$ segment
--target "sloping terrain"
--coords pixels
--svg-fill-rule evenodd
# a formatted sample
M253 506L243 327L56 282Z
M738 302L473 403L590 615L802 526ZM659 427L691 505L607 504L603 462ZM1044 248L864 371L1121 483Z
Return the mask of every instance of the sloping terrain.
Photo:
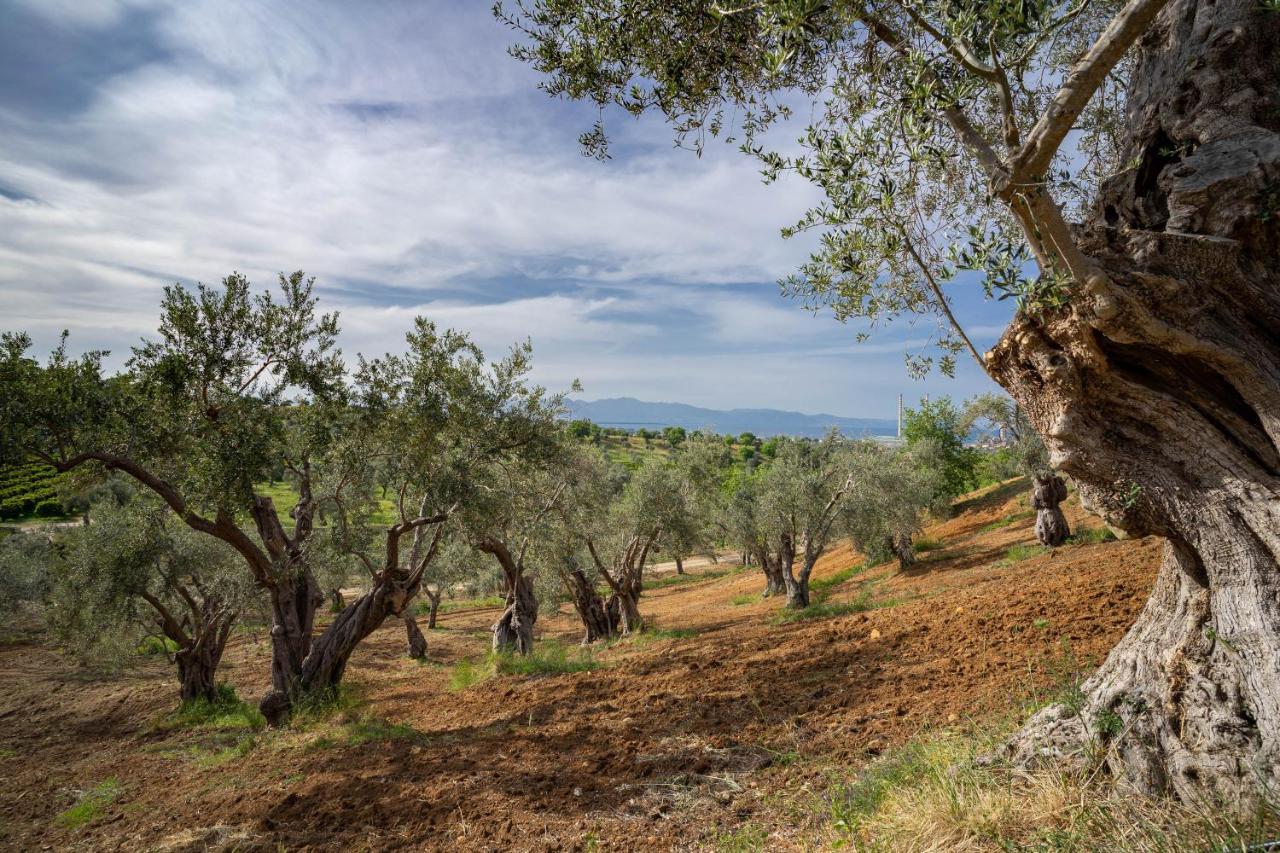
M1019 483L974 496L951 520L930 526L920 564L905 574L893 563L864 568L847 547L826 555L815 573L828 617L779 622L780 599L757 600L763 580L756 570L706 564L691 570L693 578L646 592L641 607L659 631L593 652L597 670L537 676L500 675L451 691L456 663L483 658L496 609L461 609L442 615L424 666L405 657L402 627L388 622L355 655L349 673L353 698L326 717L281 732L169 729L153 725L176 703L176 686L166 663L149 663L117 679L95 680L80 676L53 651L32 643L0 647L0 847L7 849L515 849L519 850L717 848L742 825L761 828L756 843L771 849L822 847L834 839L822 805L826 785L921 730L1003 715L1104 656L1141 608L1159 558L1159 540L1101 541L1038 553L1032 548L1031 518ZM245 697L256 697L268 681L267 637L260 632L241 635L229 650L222 674ZM576 643L581 631L566 606L538 622L543 643ZM103 791L88 821L58 817ZM1098 527L1072 499L1066 507L1073 526Z

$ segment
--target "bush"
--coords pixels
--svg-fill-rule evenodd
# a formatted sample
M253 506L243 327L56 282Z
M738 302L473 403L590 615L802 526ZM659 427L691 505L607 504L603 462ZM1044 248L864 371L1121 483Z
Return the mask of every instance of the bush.
M178 644L169 638L155 635L148 635L136 647L137 655L150 656L170 655L178 650Z

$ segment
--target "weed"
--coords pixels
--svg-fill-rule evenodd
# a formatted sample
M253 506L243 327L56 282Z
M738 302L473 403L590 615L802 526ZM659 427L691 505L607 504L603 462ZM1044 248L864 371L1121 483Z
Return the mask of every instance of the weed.
M344 684L334 689L318 691L297 697L293 704L290 719L290 728L302 731L310 728L323 721L336 717L343 721L348 721L355 718L362 701L353 688Z
M1048 619L1038 618L1033 621L1033 627L1040 629L1044 629L1048 627L1050 623Z
M760 600L759 596L750 594L742 594L731 597L730 601L733 606L741 606L748 605Z
M62 827L73 830L81 827L98 817L104 809L117 799L124 787L114 778L108 778L90 789L79 794L74 805L57 816L55 821Z
M366 717L349 724L346 729L348 743L353 746L367 743L397 740L424 740L425 735L409 725L401 723L392 723L380 717Z

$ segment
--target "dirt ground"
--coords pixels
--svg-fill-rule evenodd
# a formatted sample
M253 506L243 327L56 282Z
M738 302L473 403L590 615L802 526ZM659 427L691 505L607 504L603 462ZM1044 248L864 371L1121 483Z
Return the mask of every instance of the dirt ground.
M1007 548L1034 541L1024 491L1013 483L976 497L926 535L942 544L904 574L894 562L864 569L828 591L828 603L868 596L878 609L786 624L770 623L782 601L753 599L763 585L759 571L690 563L693 581L645 592L641 610L667 633L625 641L594 653L603 666L593 671L541 676L499 676L456 692L448 689L452 665L484 654L495 609L446 612L430 638L428 665L405 657L402 627L388 622L357 651L347 674L358 704L313 727L256 734L246 746L240 733L156 729L154 723L176 704L176 685L168 664L158 659L111 680L85 677L49 648L30 643L0 646L0 850L419 850L712 849L746 823L768 833L766 849L822 848L829 839L822 798L825 786L922 730L1015 712L1021 699L1102 658L1131 622L1146 596L1161 552L1158 539L1074 545L1002 565ZM237 637L221 673L246 698L260 696L269 680L267 637L260 633ZM120 791L88 824L71 830L56 820L83 792L111 778ZM567 605L537 623L541 638L576 643L581 633ZM861 561L847 546L825 555L814 576L827 579ZM1098 527L1071 499L1072 526Z

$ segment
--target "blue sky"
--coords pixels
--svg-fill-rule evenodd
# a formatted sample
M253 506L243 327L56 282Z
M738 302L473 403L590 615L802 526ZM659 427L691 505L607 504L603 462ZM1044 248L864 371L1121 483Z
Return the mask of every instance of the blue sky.
M317 278L325 308L342 312L344 351L378 353L397 348L417 313L469 332L494 355L516 340L533 338L537 380L555 389L580 378L586 398L627 396L716 407L761 406L855 416L891 416L899 393L966 396L992 387L975 365L962 361L957 379L911 380L903 367L903 351L921 346L933 333L927 324L877 329L869 343L855 343L855 330L781 298L775 282L802 262L808 245L777 235L818 197L798 178L763 187L755 164L730 146L712 145L702 158L672 147L671 132L657 121L609 116L615 158L603 164L580 155L576 139L597 117L593 107L550 100L536 89L536 75L504 54L512 35L489 16L488 2L250 2L246 0L0 0L0 328L28 330L44 350L68 327L77 346L112 349L118 365L130 345L154 330L160 290L167 282L215 281L234 269L267 286L280 270L304 269ZM950 285L961 318L980 347L993 343L1008 315L1006 304L984 304L972 279ZM780 142L799 136L799 126L780 129Z

